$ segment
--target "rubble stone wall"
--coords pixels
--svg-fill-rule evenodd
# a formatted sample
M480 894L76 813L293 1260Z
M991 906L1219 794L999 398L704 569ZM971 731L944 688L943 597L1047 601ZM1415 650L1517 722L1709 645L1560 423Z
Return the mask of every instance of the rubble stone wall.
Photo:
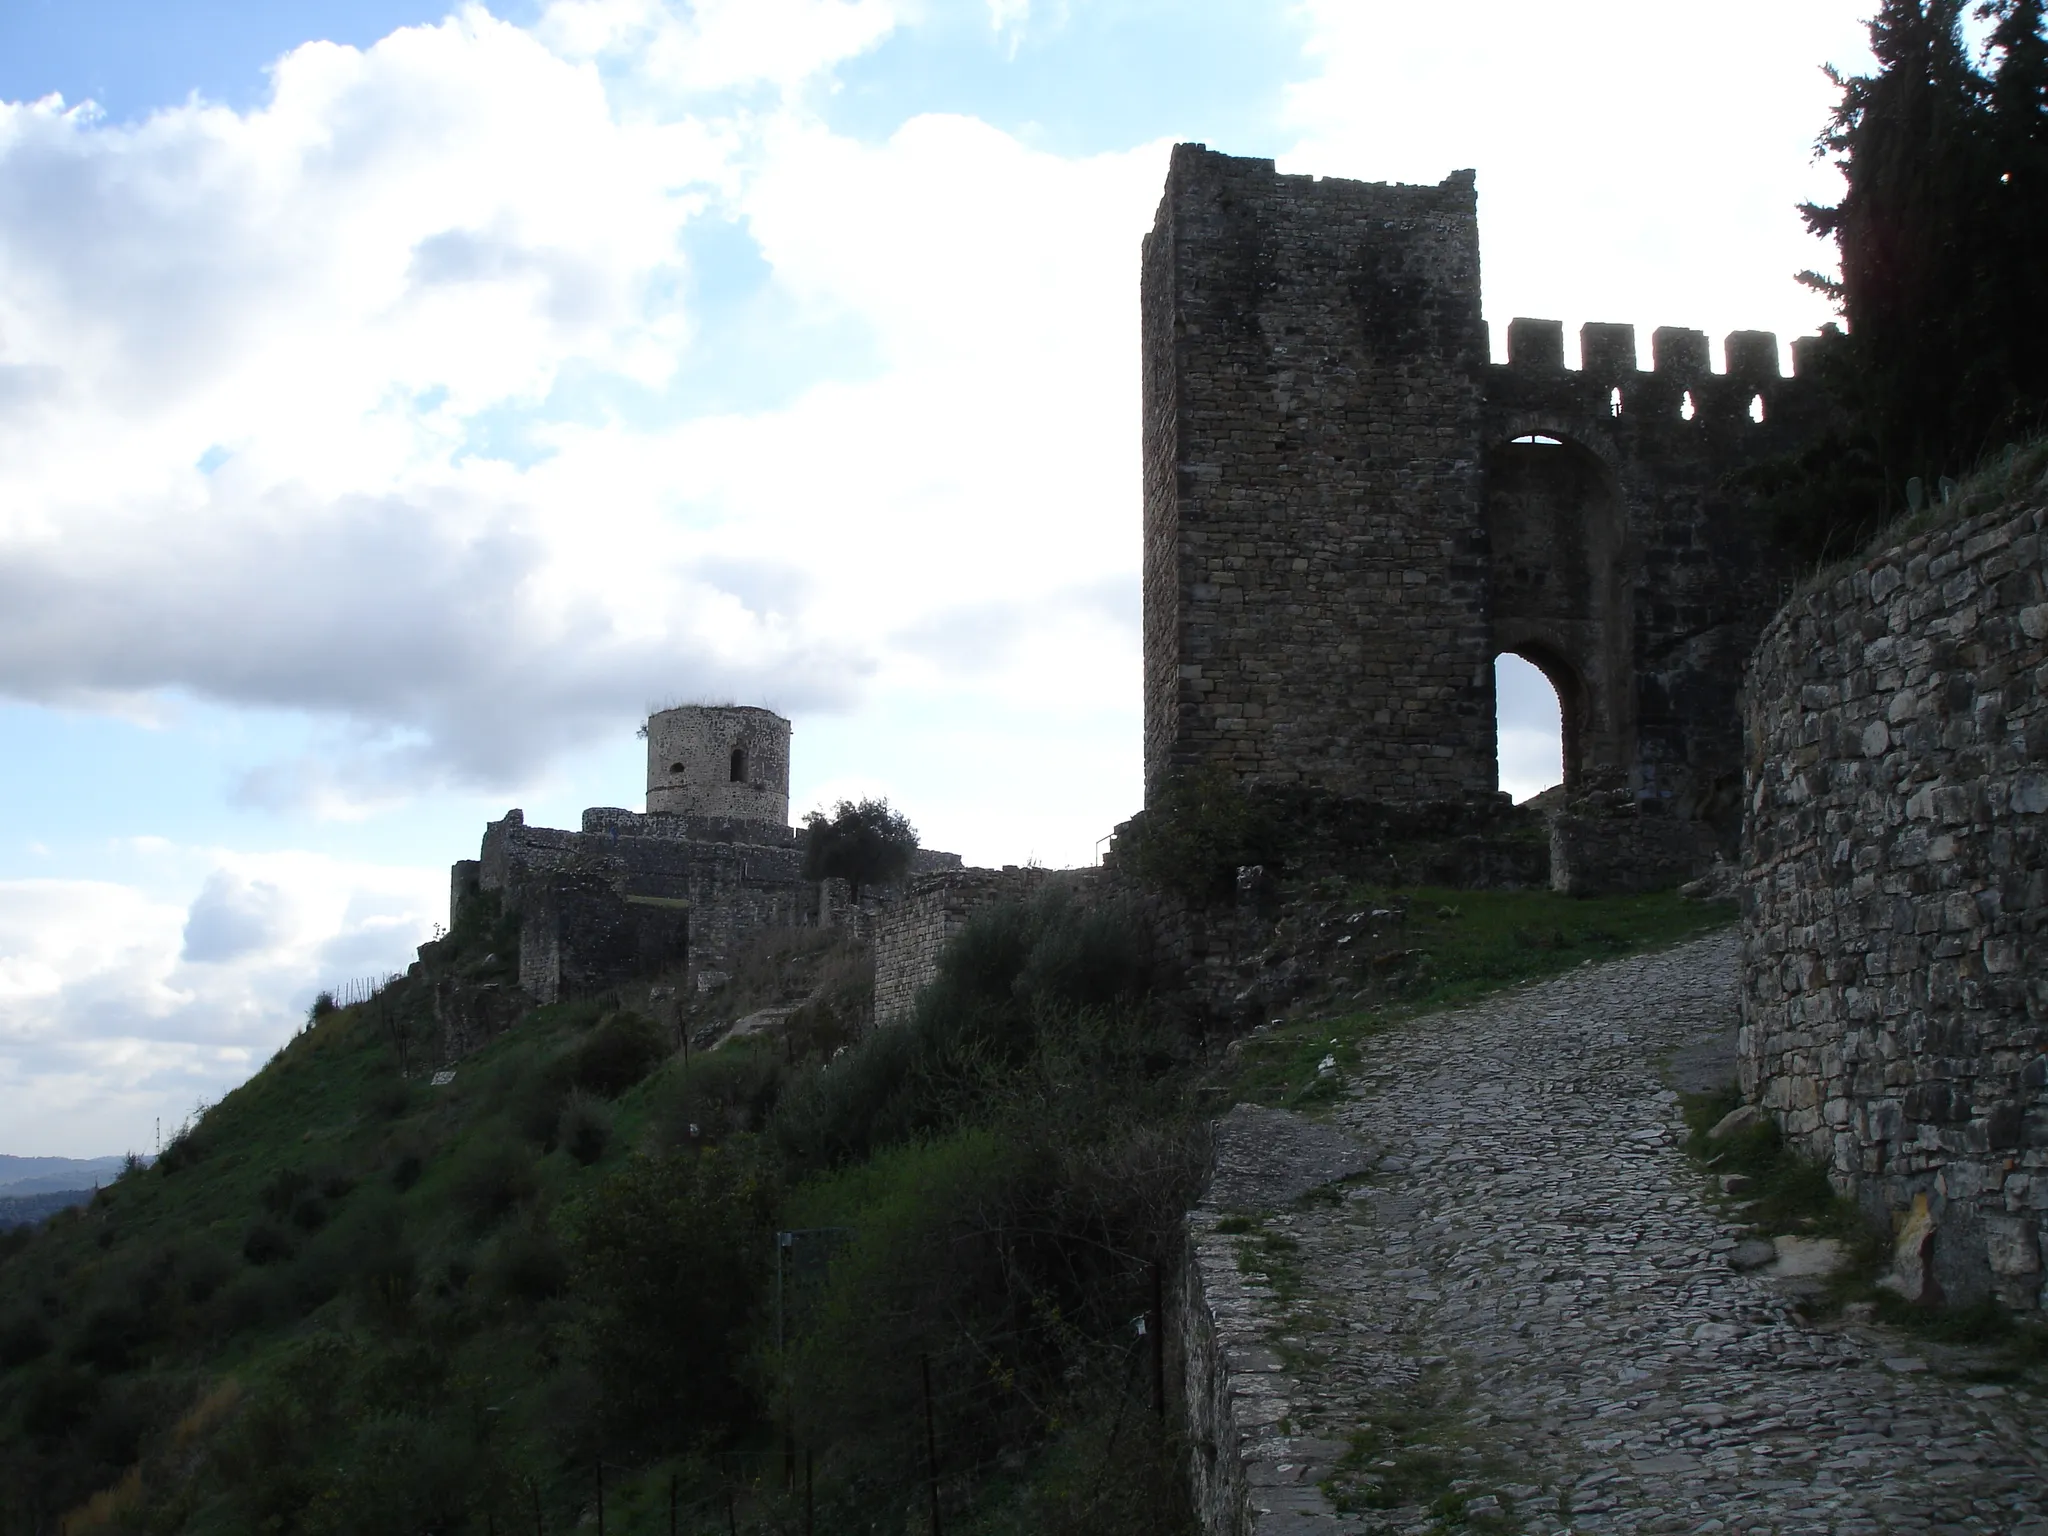
M1088 872L1055 872L1033 867L1007 866L1000 869L955 869L914 877L896 902L874 917L875 993L874 1018L879 1024L902 1018L911 1011L919 991L936 976L939 955L947 941L960 931L974 911L996 902L1036 894L1050 878L1084 876Z
M1747 678L1748 808L1744 839L1742 1087L1873 1212L1892 1214L1901 1242L1899 1283L1911 1293L1967 1302L1994 1295L2013 1307L2041 1307L2048 1245L2048 661L2048 586L2043 563L2043 509L1991 511L1889 547L1786 606L1764 635Z

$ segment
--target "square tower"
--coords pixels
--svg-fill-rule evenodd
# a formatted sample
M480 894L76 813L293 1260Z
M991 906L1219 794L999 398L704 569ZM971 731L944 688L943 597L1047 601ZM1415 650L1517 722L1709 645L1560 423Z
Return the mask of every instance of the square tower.
M1462 171L1431 187L1277 175L1272 161L1231 157L1186 144L1174 148L1165 192L1143 254L1145 726L1148 799L1170 772L1215 766L1244 781L1293 782L1396 804L1490 795L1496 783L1480 427L1487 345L1481 310L1474 176Z

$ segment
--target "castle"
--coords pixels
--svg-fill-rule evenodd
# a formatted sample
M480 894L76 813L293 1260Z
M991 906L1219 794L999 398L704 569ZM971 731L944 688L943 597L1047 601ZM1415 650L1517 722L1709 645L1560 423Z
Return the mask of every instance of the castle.
M707 985L723 973L734 951L750 934L776 928L829 925L844 918L849 903L843 882L805 879L801 832L788 824L791 722L763 708L691 706L658 711L647 720L646 812L604 807L585 810L579 831L528 826L520 809L486 826L478 859L456 862L451 871L451 926L458 925L468 904L488 891L520 919L520 987L540 1003L601 990L637 974L686 964L693 984ZM919 849L913 860L913 874L961 869L959 855Z
M1633 326L1587 324L1570 369L1559 322L1517 319L1508 326L1506 364L1493 364L1483 317L1474 176L1461 171L1434 187L1278 175L1272 162L1176 146L1164 195L1143 251L1144 723L1148 801L1170 773L1206 769L1391 804L1478 800L1497 792L1493 660L1511 651L1543 670L1561 702L1567 796L1601 795L1607 816L1559 819L1552 877L1583 890L1594 839L1622 837L1598 862L1667 885L1735 845L1740 823L1742 668L1790 576L1759 517L1730 485L1742 471L1809 443L1826 409L1809 376L1812 339L1793 343L1794 376L1781 376L1775 336L1741 331L1725 339L1725 373L1713 372L1705 334L1671 327L1652 334L1650 371L1639 370Z

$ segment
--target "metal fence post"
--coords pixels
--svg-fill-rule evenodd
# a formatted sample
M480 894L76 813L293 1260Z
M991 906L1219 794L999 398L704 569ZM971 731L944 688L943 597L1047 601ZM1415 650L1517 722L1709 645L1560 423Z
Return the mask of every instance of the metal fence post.
M935 1427L929 1354L921 1355L921 1363L927 1448L931 1536L941 1536L941 1525L938 1470L936 1455Z

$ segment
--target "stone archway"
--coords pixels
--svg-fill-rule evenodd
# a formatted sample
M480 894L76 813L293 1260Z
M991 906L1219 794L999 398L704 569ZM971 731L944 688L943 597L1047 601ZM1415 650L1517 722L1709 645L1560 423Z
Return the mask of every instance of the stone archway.
M1615 476L1598 454L1561 433L1531 432L1496 446L1485 458L1485 513L1490 569L1488 618L1492 651L1518 655L1540 669L1558 695L1561 717L1564 779L1569 793L1589 779L1627 773L1634 763L1633 597L1625 504Z

